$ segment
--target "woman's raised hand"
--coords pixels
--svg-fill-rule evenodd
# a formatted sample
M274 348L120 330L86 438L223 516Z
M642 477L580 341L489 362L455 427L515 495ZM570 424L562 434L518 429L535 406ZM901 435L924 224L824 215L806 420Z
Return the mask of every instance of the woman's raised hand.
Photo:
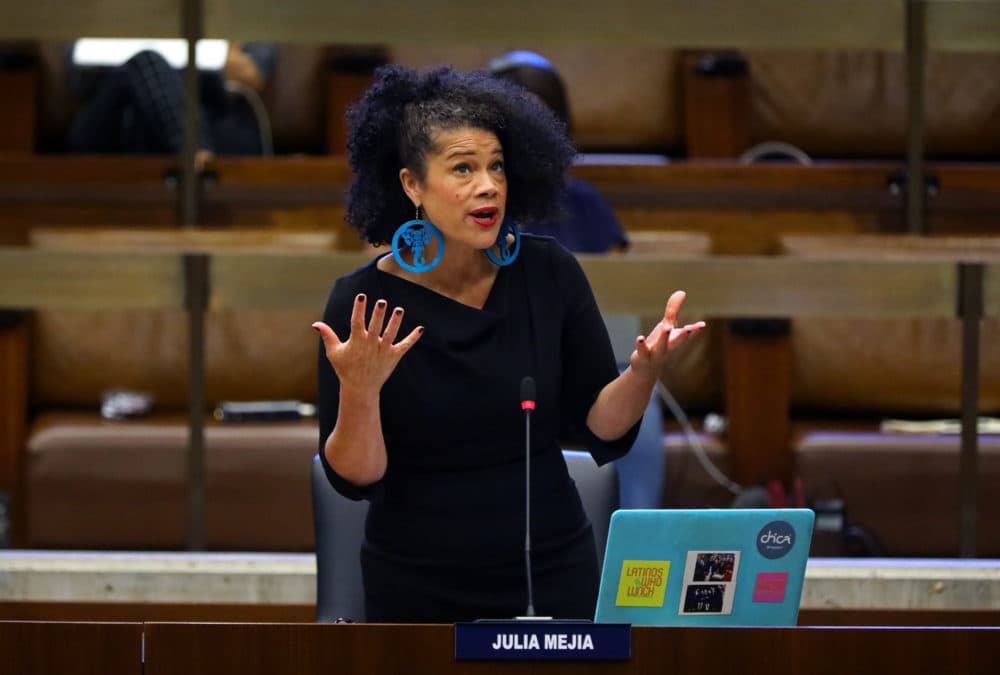
M636 340L636 348L631 355L630 364L633 370L646 372L657 376L667 357L668 351L705 327L705 322L701 321L677 327L677 317L686 295L685 291L675 291L667 301L664 316L647 336L639 336Z
M311 324L320 334L324 344L327 358L337 375L342 389L348 388L358 391L378 392L405 353L417 342L424 330L422 326L418 326L400 341L395 342L401 323L404 311L401 307L394 308L386 324L387 302L381 299L376 302L367 328L364 323L367 299L364 294L359 294L355 300L351 318L351 331L347 341L341 341L332 329L322 321Z

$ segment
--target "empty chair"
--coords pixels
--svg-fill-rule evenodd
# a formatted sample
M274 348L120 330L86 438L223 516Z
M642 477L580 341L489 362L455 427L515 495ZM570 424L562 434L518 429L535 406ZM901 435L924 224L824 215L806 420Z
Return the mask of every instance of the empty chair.
M618 472L613 462L599 467L588 452L581 451L563 451L569 472L575 483L583 504L584 509L592 525L597 549L599 567L603 567L604 556L611 516L619 507L620 501Z
M338 493L328 481L318 455L312 461L312 491L317 567L317 622L334 622L340 619L363 621L365 617L364 595L360 562L360 548L364 534L364 527L368 506L368 501L353 501Z

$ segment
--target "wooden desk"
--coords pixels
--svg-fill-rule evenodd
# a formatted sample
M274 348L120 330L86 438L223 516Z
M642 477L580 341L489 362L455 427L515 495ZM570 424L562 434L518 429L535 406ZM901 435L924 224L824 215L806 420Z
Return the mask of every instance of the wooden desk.
M632 659L626 662L455 662L453 625L177 624L145 624L145 675L228 675L324 673L379 675L384 673L429 674L433 675L496 673L695 673L699 675L764 673L771 675L815 673L842 673L884 675L895 673L996 673L995 646L1000 635L999 629L881 628L704 629L635 627L632 633Z
M143 624L137 623L0 622L0 674L20 675L57 673L61 675L142 675L142 656Z

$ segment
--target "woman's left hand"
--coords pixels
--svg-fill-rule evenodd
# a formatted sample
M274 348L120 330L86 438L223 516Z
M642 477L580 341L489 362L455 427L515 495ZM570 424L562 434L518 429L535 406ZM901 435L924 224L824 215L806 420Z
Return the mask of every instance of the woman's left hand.
M630 365L633 370L657 377L666 360L668 351L705 327L706 323L702 321L677 327L677 317L686 295L684 291L677 290L667 300L664 316L647 336L639 336L636 340L636 348L630 357Z

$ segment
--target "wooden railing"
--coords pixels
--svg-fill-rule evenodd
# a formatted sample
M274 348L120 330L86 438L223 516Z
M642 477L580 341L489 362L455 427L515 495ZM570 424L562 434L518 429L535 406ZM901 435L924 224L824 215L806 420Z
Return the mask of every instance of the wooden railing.
M565 43L799 49L826 48L904 50L906 38L906 13L912 5L920 5L926 13L928 47L940 50L982 51L1000 49L1000 9L994 3L977 0L907 0L807 2L792 0L755 0L690 3L683 0L631 0L611 6L600 2L578 2L571 13L558 6L522 0L505 3L502 7L484 3L457 4L443 0L426 1L419 8L388 2L373 7L362 0L348 0L332 3L315 0L291 0L281 5L255 0L201 0L193 4L201 11L206 37L319 43L362 44L423 41L456 44ZM104 0L82 4L46 0L12 6L0 28L0 39L69 38L85 35L116 37L183 37L180 12L191 0L158 0L138 6L125 0Z
M907 59L907 134L906 173L914 186L924 184L924 64L927 51L988 51L1000 49L1000 5L979 0L837 0L829 2L792 0L763 0L688 2L684 0L629 0L612 5L594 0L573 3L572 12L559 5L520 0L504 3L455 3L448 0L430 0L415 7L405 3L381 3L373 8L364 0L293 0L279 5L258 0L160 0L140 6L121 0L102 0L83 4L46 0L12 6L0 28L1 40L66 39L84 35L126 37L182 37L191 41L185 101L185 138L177 197L177 220L187 227L202 222L195 167L198 91L194 69L193 41L206 37L343 45L402 44L566 44L648 46L670 48L866 49L904 52ZM905 225L910 232L926 233L924 190L910 190L905 193Z
M973 0L838 0L831 2L772 0L689 2L682 0L628 0L614 5L588 0L565 7L534 2L464 4L435 0L420 5L294 0L282 4L225 0L160 0L140 6L121 0L75 3L46 0L12 6L0 24L0 39L63 39L82 35L249 39L330 44L421 43L640 45L689 48L855 48L905 52L908 65L908 152L904 161L874 165L837 164L802 167L720 167L685 163L656 167L578 167L577 171L607 194L629 228L689 229L690 210L762 212L836 210L865 214L847 230L930 232L957 212L967 223L997 208L996 167L936 167L923 162L923 61L927 51L986 51L1000 49L1000 4ZM746 259L634 263L631 272L598 260L584 262L606 311L636 311L662 303L662 298L644 295L649 279L690 290L690 310L725 317L765 317L846 312L900 316L964 316L967 339L963 363L963 457L975 457L968 416L976 412L977 332L980 305L989 316L999 288L990 266L958 256L949 262L892 263L886 270L844 265ZM33 158L0 163L0 200L10 207L0 218L19 227L65 223L69 213L90 224L173 223L191 227L208 222L231 223L233 210L326 206L340 210L348 175L343 158L308 160L219 160L210 167L213 180L194 173L195 124L188 123L182 161ZM207 308L252 302L236 284L252 282L243 272L253 261L191 254L174 260L155 273L182 277L173 294L152 297L151 302L179 303L197 316ZM0 289L1 306L32 307L73 298L62 280L52 279L29 290L23 258L3 280L22 285ZM288 266L296 298L326 291L330 271L350 260L256 261L259 265ZM192 420L202 406L197 350L192 359ZM761 253L764 248L738 241L723 253ZM260 288L260 302L281 302L278 288ZM936 172L942 179L933 195L923 189L926 177ZM189 122L197 103L196 87L185 99ZM89 161L100 168L93 180L79 180ZM719 218L710 227L736 229L728 218ZM197 451L200 425L192 421L192 446ZM197 348L199 321L192 321L192 343ZM61 264L54 258L38 257L38 265ZM650 224L648 208L657 207L659 220ZM897 283L881 275L890 269L899 274ZM19 239L5 231L0 241L12 243ZM114 284L90 280L102 288Z
M766 672L773 675L839 672L880 675L911 672L980 674L995 673L996 628L863 628L692 628L632 627L629 659L620 661L458 661L455 657L455 626L447 625L188 623L139 623L5 622L0 623L0 640L6 673L57 672L66 675L101 673L107 675L212 675L272 673L427 674L531 673L616 674L667 672L714 674L731 673L734 665L749 673Z
M1000 256L971 239L960 249L888 260L841 256L837 260L743 256L680 258L657 256L579 257L604 313L658 315L667 294L674 288L685 288L690 295L686 310L698 315L721 318L818 316L861 317L963 318L961 495L962 554L975 555L975 526L979 340L978 328L981 317L1000 317ZM36 250L16 247L0 249L0 309L185 307L189 313L191 329L189 496L189 542L192 549L201 548L204 494L204 317L209 310L321 308L332 280L368 260L365 255L323 252L312 254L278 252L206 250L86 252Z

